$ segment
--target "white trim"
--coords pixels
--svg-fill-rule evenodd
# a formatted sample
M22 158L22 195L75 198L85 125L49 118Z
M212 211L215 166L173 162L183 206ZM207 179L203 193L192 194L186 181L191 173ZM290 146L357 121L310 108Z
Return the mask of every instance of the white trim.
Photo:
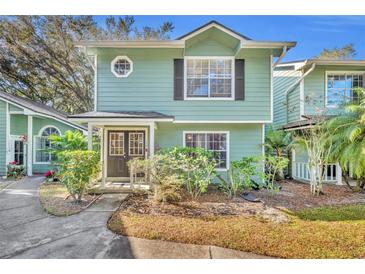
M131 59L127 56L117 56L112 60L111 65L111 71L116 77L121 78L125 78L129 76L133 71L133 63ZM130 70L124 75L120 75L115 72L114 67L115 63L120 59L128 61L130 64Z
M104 127L103 130L104 137L104 141L102 145L104 146L104 153L103 157L104 161L103 166L104 171L102 181L103 184L107 183L105 182L112 179L110 178L122 178L128 180L129 180L129 178L119 177L108 177L108 163L107 159L108 155L108 149L109 135L109 131L122 131L135 130L144 131L145 133L145 138L147 138L147 129L149 128L143 127L125 127L122 126L118 127ZM147 160L147 153L145 153L145 157ZM147 144L147 142L144 143Z
M98 76L97 71L98 69L97 64L97 60L98 56L96 53L94 56L94 67L95 65L94 74L94 111L97 111L97 100L98 92L97 88L98 84L98 78L97 78Z
M148 147L149 156L152 157L154 155L155 151L155 123L151 123L149 127L149 149ZM145 135L146 137L146 134Z
M273 65L270 65L270 109L270 119L273 120L274 114L273 115L274 111L273 97L273 70L274 66ZM273 55L271 53L270 58L270 64L272 64L273 59Z
M179 123L177 124L183 123L190 124L188 123L199 124L255 124L272 123L272 120L251 120L253 121L247 120L175 120L177 121L173 121L173 123Z
M239 40L240 41L247 41L247 39L245 39L241 36L235 33L230 30L223 27L213 22L213 23L210 24L193 32L179 40L180 41L185 41L190 39L195 36L196 36L205 31L209 29L214 27L222 31Z
M24 111L10 111L9 109L9 113L11 114L15 114L24 115Z
M92 124L88 124L88 132L87 136L88 150L91 151L92 149L92 148L93 143L92 145L93 138L92 140L93 136L93 126Z
M235 100L235 57L233 56L185 56L184 59L184 100L188 101L190 100L194 101L195 100L200 101L204 100L213 101L231 101ZM217 60L222 59L227 60L231 60L232 64L231 65L231 96L229 97L209 97L210 95L210 89L209 80L208 83L208 97L188 97L187 94L187 60L190 60L209 60L213 59Z
M326 69L325 74L325 95L324 93L325 101L325 107L328 108L337 108L340 106L336 105L328 105L328 74L343 75L363 75L363 86L365 86L365 71L343 71L327 71Z
M29 115L28 116L28 121L27 125L28 129L27 130L27 143L28 141L27 148L27 174L28 176L32 176L33 174L32 170L34 157L33 152L33 116Z
M38 134L33 136L34 137L29 137L29 133L28 136L28 142L29 144L29 140L32 139L32 148L33 164L42 165L50 165L51 163L50 161L46 162L37 162L36 159L36 153L37 149L35 145L33 146L36 142L35 141L37 137L42 137L42 134L45 129L49 128L53 128L57 130L59 134L59 136L62 136L62 132L56 126L52 125L46 125L39 130ZM28 117L30 117L29 115Z
M128 132L128 155L133 157L137 157L142 156L145 154L145 146L146 144L145 139L145 134L140 132ZM142 149L142 154L132 154L131 151L131 147L134 148L136 147L131 146L131 135L134 134L138 135L138 140L139 138L139 137L142 133L143 147L142 145L143 151ZM137 149L139 148L138 146ZM139 145L138 143L137 145Z
M198 133L203 133L207 134L209 133L222 134L226 134L226 168L216 168L217 171L225 171L229 170L230 166L230 131L220 131L208 130L196 131L184 130L183 133L183 147L186 147L185 139L185 135L191 133L191 134Z
M10 103L6 102L6 137L5 135L6 149L5 166L5 176L7 176L7 166L10 161L10 152L9 143L10 139L9 137L11 132L10 131L10 119L9 108L9 104Z
M262 124L262 172L265 173L265 124ZM263 177L262 182L263 183L265 183L265 179Z

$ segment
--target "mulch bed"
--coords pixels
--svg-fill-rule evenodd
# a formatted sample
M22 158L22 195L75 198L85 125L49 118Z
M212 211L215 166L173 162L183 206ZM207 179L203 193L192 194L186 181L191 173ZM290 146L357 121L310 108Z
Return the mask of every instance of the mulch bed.
M77 203L71 198L73 197L68 197L68 193L65 187L59 183L43 183L40 188L40 200L41 204L46 211L50 214L57 216L67 216L75 214L81 212L89 203L93 201L96 197L95 195L83 195L83 199L82 199L81 203Z
M323 194L319 196L311 196L309 183L305 183L289 180L285 180L280 183L282 189L277 195L271 195L267 190L263 189L259 191L255 191L254 194L263 201L266 205L276 207L281 207L293 210L316 207L327 206L351 204L365 203L365 194L353 192L345 186L341 186L328 184L324 184L323 189Z
M208 193L204 194L196 200L191 199L188 193L182 192L182 201L174 203L161 203L153 201L153 197L147 194L131 194L123 201L120 207L121 211L140 214L145 214L153 216L168 216L191 217L205 217L228 216L241 216L250 217L254 216L259 217L265 220L270 220L277 223L290 221L285 214L279 210L269 207L262 203L256 203L248 202L240 198L230 199L223 193L213 186L209 186Z

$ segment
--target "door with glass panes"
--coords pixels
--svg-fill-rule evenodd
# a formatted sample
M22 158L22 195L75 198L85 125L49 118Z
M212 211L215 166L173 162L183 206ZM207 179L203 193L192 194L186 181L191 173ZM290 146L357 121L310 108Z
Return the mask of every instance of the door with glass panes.
M107 161L107 177L129 177L129 170L127 164L130 159L138 157L139 158L145 158L145 131L132 131L126 130L122 131L118 130L119 131L108 131Z

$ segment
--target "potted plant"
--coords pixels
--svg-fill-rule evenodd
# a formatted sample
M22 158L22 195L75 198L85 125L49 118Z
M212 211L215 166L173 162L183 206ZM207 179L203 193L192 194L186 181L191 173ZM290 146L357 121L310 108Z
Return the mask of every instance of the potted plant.
M7 166L7 177L9 177L13 178L18 179L24 176L25 174L25 167L22 165L17 165L19 164L15 161L11 161L13 162L9 162Z

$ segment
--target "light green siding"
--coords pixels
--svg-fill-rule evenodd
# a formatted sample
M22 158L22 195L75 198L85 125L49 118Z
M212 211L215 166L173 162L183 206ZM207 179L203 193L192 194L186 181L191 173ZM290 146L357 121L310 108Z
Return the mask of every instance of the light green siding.
M286 124L292 122L296 121L300 119L300 84L289 94L288 105L286 101L286 92L289 87L301 78L301 73L295 70L293 66L287 66L285 67L278 67L273 71L274 77L273 85L274 89L274 116L273 125L275 129Z
M237 54L235 58L244 58L246 63L245 72L245 101L222 100L216 101L209 100L187 101L173 101L173 58L183 58L182 49L98 49L97 84L97 111L155 111L174 116L176 120L188 120L233 121L242 120L259 121L271 119L270 100L270 83L271 79L270 70L270 50L252 50L248 49L242 50ZM111 71L111 62L117 55L127 55L133 62L133 71L127 78L118 78ZM206 47L206 44L201 44L194 47Z
M27 135L27 126L28 122L27 117L26 115L18 114L11 114L10 117L10 134L13 135Z
M183 146L183 131L229 131L229 134L230 160L238 160L246 156L262 156L262 124L184 124L162 123L158 123L158 127L155 133L155 144L157 148L164 148L176 146Z
M304 97L306 98L305 102L304 113L310 115L314 115L318 114L319 110L323 110L326 109L326 114L335 114L339 113L342 109L325 108L326 84L326 71L365 71L365 66L363 67L355 66L357 67L341 66L316 66L313 72L312 72L305 78L304 85Z
M6 127L6 104L4 101L0 101L0 176L2 176L6 175Z

